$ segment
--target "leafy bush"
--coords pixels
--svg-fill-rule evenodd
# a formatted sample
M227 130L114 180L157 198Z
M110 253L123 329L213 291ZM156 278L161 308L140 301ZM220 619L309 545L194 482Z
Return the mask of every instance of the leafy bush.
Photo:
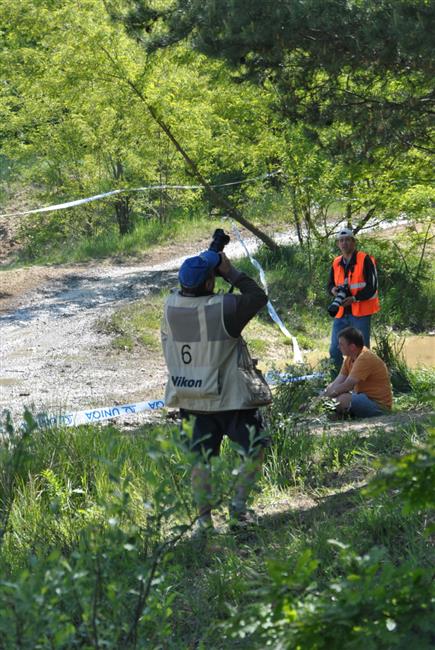
M391 331L384 327L378 327L374 333L375 343L374 350L379 357L383 360L389 369L391 382L393 389L397 392L411 392L411 384L410 371L402 354L402 350L404 342L398 343L393 340Z
M267 564L268 577L265 585L263 575L252 581L252 602L241 613L234 611L230 623L225 626L229 637L233 639L249 639L254 647L321 650L382 649L416 647L429 650L435 642L435 601L433 587L434 572L430 557L426 557L427 566L418 566L410 559L399 564L393 562L386 548L374 547L367 553L360 555L342 542L329 539L329 544L339 550L335 562L330 563L329 572L314 554L309 545L285 559L270 559ZM393 530L387 519L395 516L395 503L401 504L405 512L418 512L427 515L435 506L435 433L432 429L427 442L416 444L411 451L400 457L388 461L364 494L381 498L380 502L370 502L371 509L382 507L382 520L386 527ZM358 516L353 516L355 534L358 526ZM427 516L422 516L425 527L427 523ZM353 454L356 445L348 447ZM309 451L312 455L315 444ZM370 537L367 529L364 536ZM396 497L392 502L391 493Z
M400 329L409 329L415 332L420 332L431 328L435 319L435 303L433 289L433 262L429 255L422 257L422 241L412 235L391 241L373 237L361 238L361 249L367 251L376 258L379 280L381 307L378 319L385 324Z
M393 490L396 497L400 499L406 512L435 509L435 431L433 427L429 432L427 441L416 443L409 452L397 458L393 458L382 467L378 475L370 485L367 493L376 494Z
M274 424L276 419L289 414L297 412L306 405L310 399L318 396L328 382L332 380L333 366L327 359L314 367L308 364L287 364L282 374L288 375L287 380L280 382L278 373L273 395L274 399L271 408L271 412ZM301 380L297 378L313 375L314 376ZM270 375L273 377L273 370Z
M331 540L340 550L340 567L342 574L323 585L319 584L316 575L319 564L308 549L302 553L295 562L281 561L270 561L268 566L270 583L257 591L257 596L262 605L253 607L250 615L244 612L243 617L233 621L230 627L233 638L262 637L265 647L319 650L336 650L359 649L374 650L413 647L425 650L433 647L434 633L432 622L435 611L430 571L405 565L398 568L387 561L382 550L376 548L369 554L362 557L354 553L341 543Z
M0 621L0 646L6 648L137 647L138 638L152 639L155 646L161 646L171 631L169 620L175 591L165 569L172 550L191 525L193 511L188 498L176 496L188 474L186 470L187 457L176 437L172 439L157 428L143 446L143 456L139 458L129 454L132 442L110 429L79 428L75 432L59 430L37 431L29 416L29 425L22 435L16 434L8 421L7 432L18 443L4 442L2 494L2 535L0 539L0 604L3 614Z

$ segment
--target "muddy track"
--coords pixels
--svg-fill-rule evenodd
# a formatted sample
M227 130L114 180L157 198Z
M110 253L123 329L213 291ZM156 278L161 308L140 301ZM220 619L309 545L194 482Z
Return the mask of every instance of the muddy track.
M131 269L94 269L86 273L66 274L31 292L20 306L0 316L2 349L0 407L9 409L18 417L26 405L36 412L60 412L85 409L91 407L119 404L161 397L165 374L161 355L145 358L143 350L124 353L115 351L111 345L111 338L100 330L99 322L116 308L177 283L175 271L146 268Z
M176 270L185 256L206 247L207 241L190 244L182 257L176 257L175 251L180 255L179 248L168 246L148 257L145 263L132 265L115 263L70 267L22 269L1 274L0 299L1 364L0 371L0 410L9 409L15 418L21 417L26 406L36 415L43 413L60 413L162 398L166 374L162 354L158 352L151 354L138 348L130 352L118 351L113 348L111 336L101 330L101 320L108 317L114 310L153 293L177 285ZM126 418L136 424L149 418L149 413ZM229 253L235 257L242 254L240 245L230 244ZM249 240L250 249L255 247L255 241Z

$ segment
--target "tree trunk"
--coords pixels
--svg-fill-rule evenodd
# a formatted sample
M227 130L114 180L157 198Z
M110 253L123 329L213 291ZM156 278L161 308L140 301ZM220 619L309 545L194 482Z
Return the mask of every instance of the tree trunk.
M346 224L347 228L351 228L352 226L352 206L350 202L346 204Z
M121 197L116 199L115 204L115 211L120 235L123 236L133 231L133 224L131 218L131 212L128 197Z
M299 245L303 248L304 243L303 238L299 213L296 196L296 191L294 186L291 186L291 190L293 209L293 213Z
M272 251L278 251L279 247L271 238L243 217L239 210L230 203L226 198L222 196L213 188L210 185L203 176L195 163L175 137L170 128L158 115L156 110L149 104L142 93L131 80L127 79L127 82L135 93L145 104L152 117L173 144L177 151L181 154L187 165L191 170L193 174L203 186L210 201L223 210L231 217L246 228L255 235Z
M133 223L131 219L131 211L128 196L121 196L116 199L114 204L117 223L120 235L123 236L133 231ZM111 162L113 177L118 181L123 178L123 171L124 173L123 163L119 160Z
M366 224L373 216L375 213L375 207L371 207L366 214L357 225L354 229L354 234L356 235Z

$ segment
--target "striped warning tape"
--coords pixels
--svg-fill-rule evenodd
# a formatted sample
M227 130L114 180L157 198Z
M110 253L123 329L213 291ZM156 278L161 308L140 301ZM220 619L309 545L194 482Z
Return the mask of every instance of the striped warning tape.
M163 399L120 405L114 405L95 408L89 408L85 410L60 414L38 414L35 419L39 427L48 427L61 426L74 427L82 425L98 423L120 417L139 413L147 411L156 411L165 407L165 403ZM313 380L324 377L322 373L315 373L298 376L292 376L288 373L281 373L274 371L268 371L265 375L266 380L271 386L283 383L294 383Z
M267 304L268 313L273 321L277 324L282 332L286 337L291 339L293 347L293 357L294 363L298 364L303 363L303 358L302 353L295 336L290 333L277 313L270 299ZM257 270L259 272L260 280L267 294L268 292L266 278L264 270L258 261L253 257L251 255L242 237L240 232L234 222L232 222L232 229L240 243L244 249L252 264Z
M135 193L151 190L160 190L164 189L177 190L203 190L205 185L176 185L163 184L159 185L149 185L136 188L126 188L114 190L99 194L62 203L29 210L10 213L0 214L1 217L23 216L33 214L62 210L67 209L124 193ZM214 189L255 182L259 180L263 180L281 173L281 169L261 175L245 179L219 184L212 184L208 186Z

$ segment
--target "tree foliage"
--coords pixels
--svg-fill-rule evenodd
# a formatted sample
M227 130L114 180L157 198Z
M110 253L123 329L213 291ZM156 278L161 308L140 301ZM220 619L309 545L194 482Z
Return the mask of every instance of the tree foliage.
M162 189L146 193L129 192L101 203L93 203L66 211L30 217L23 227L32 245L94 237L117 228L121 234L131 232L139 221L155 215L158 219L218 204L220 212L244 219L243 210L270 187L260 183L212 191L211 185L255 177L281 167L283 174L273 182L288 200L288 220L295 228L301 245L329 236L343 218L359 229L406 213L410 218L427 219L434 199L433 180L427 152L431 101L427 30L433 7L423 2L260 2L133 1L86 0L78 5L72 1L26 0L15 4L0 0L4 28L0 36L2 83L0 99L2 153L15 165L17 179L28 187L24 207L152 184L203 184L205 191L176 193Z
M423 0L378 1L308 0L301 2L282 0L218 0L179 0L158 4L152 1L130 0L131 10L124 20L130 33L137 35L149 51L164 47L188 38L194 48L211 56L223 58L233 66L235 79L254 79L258 84L273 83L278 91L277 105L282 114L289 120L301 119L312 126L329 126L335 122L348 122L352 127L353 135L372 145L388 144L400 149L418 145L425 148L433 114L434 93L433 86L432 28L435 12L433 3Z
M25 1L18 6L0 3L8 27L2 35L3 71L7 80L2 90L3 132L3 151L10 159L19 161L19 175L43 190L45 200L56 201L99 193L113 189L133 188L150 184L198 184L186 162L173 147L161 127L161 123L181 142L209 181L236 180L268 171L268 160L277 156L278 138L269 132L266 92L259 93L255 88L234 90L220 62L211 62L181 46L172 52L150 57L126 35L122 26L110 20L101 0L89 0L79 6L69 0L54 5L41 1L38 14L32 1ZM202 195L185 192L181 195L162 191L118 197L111 205L121 234L130 231L134 224L134 213L155 213L164 218L172 205L193 206ZM87 236L111 226L106 207L93 204L64 214L32 218L32 223L53 223L61 237L77 229Z

